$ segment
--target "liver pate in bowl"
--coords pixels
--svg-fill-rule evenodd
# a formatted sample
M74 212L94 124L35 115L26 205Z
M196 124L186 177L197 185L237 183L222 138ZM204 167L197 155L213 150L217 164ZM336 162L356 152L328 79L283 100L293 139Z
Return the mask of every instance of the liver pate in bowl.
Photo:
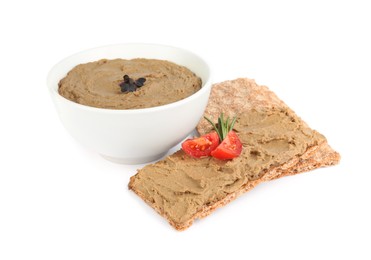
M145 163L158 159L192 132L203 114L209 97L211 86L209 65L199 56L189 51L179 48L168 46L152 44L118 44L87 50L73 55L61 61L53 67L48 76L47 82L49 90L61 120L66 129L77 141L112 161L129 164Z

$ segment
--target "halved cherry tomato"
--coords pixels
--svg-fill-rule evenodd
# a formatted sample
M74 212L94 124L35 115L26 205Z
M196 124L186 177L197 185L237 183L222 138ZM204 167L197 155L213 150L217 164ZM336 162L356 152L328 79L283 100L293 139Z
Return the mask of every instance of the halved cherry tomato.
M216 149L216 148L219 144L219 137L218 135L215 131L210 133L194 139L188 139L182 143L182 149L188 154L193 157L198 158L203 157L210 156L211 152Z
M221 160L232 159L237 157L241 154L242 150L242 144L239 138L235 132L234 131L230 131L222 142L216 149L211 152L211 156L213 156L213 157Z

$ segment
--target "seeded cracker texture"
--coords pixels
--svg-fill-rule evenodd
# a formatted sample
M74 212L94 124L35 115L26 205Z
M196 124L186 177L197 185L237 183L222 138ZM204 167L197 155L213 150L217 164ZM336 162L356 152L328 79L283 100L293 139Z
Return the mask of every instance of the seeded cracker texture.
M184 230L191 226L195 219L202 218L213 212L214 210L227 204L242 194L250 190L260 183L278 178L312 170L321 167L338 164L341 156L328 145L327 140L323 137L320 142L308 147L303 153L293 157L281 164L277 165L273 165L262 171L258 178L247 182L236 191L229 193L215 201L205 204L189 218L181 221L174 220L162 206L154 199L147 196L143 193L138 185L141 175L141 170L135 175L130 178L129 187L133 191L167 220L176 230ZM292 110L271 91L265 86L259 86L253 80L242 78L213 85L208 105L204 114L210 118L217 118L222 111L226 116L234 117L234 115L248 112L253 109L257 110L274 109L285 109L296 118L306 125ZM208 133L212 128L205 120L201 120L197 128L200 134ZM181 156L185 160L194 160L184 155L183 151L179 151L163 160L163 161ZM152 168L161 166L162 161L155 164L147 166L147 170Z

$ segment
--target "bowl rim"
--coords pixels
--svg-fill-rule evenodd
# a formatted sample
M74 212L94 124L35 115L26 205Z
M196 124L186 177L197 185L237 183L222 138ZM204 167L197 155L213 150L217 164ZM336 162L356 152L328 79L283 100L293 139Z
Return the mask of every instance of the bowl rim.
M47 87L51 93L53 95L60 100L65 103L80 109L97 112L104 113L131 114L144 113L148 113L165 110L177 107L196 99L200 96L204 94L204 92L208 92L211 87L212 72L209 63L205 58L194 52L183 48L170 45L161 44L153 43L120 43L114 44L104 45L83 50L75 53L66 57L55 64L49 71L47 75ZM156 46L177 49L183 52L191 54L200 60L207 66L208 77L205 83L203 80L201 89L189 96L183 99L164 105L146 108L130 109L120 109L102 108L85 105L77 103L66 98L59 94L58 90L50 82L52 77L53 72L57 69L60 64L74 57L83 53L93 51L98 49L121 46L127 46L129 45Z

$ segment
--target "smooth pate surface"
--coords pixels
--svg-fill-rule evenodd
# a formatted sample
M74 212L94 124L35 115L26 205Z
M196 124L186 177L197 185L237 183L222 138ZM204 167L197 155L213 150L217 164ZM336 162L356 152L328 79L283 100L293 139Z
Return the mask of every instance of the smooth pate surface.
M141 59L140 58L131 60L119 59L109 60L105 59L78 65L71 70L59 83L59 94L68 99L77 103L93 107L115 109L134 109L154 107L171 103L185 98L198 91L201 87L202 83L200 78L187 68L165 60L147 59ZM145 85L134 92L126 93L122 93L119 85L123 80L125 74L135 80L142 77L146 79Z
M222 199L229 194L240 189L249 181L257 179L272 166L283 164L295 156L300 156L310 147L324 141L325 137L308 127L293 113L285 109L267 109L258 111L252 110L239 115L234 128L239 136L243 144L242 154L237 158L230 161L221 161L211 157L199 159L194 159L180 151L155 164L149 165L140 170L135 177L135 181L131 183L131 188L142 193L147 200L153 202L170 219L177 223L184 223L204 207Z

